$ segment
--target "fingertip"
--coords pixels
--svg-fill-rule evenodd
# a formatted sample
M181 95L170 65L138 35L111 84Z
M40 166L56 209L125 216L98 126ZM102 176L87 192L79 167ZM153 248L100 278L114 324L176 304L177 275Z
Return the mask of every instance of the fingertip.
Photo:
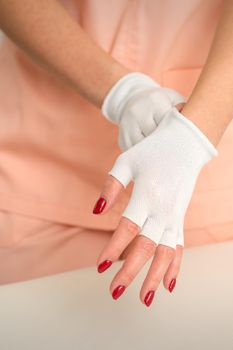
M175 287L176 283L176 278L175 278L171 279L171 280L168 287L169 292L171 293Z
M93 214L100 214L107 211L110 208L114 205L118 196L120 192L124 187L116 178L108 174L101 193L100 196L96 202L93 209Z
M94 208L93 209L93 214L100 214L104 209L107 203L106 199L102 197L100 197L95 204Z

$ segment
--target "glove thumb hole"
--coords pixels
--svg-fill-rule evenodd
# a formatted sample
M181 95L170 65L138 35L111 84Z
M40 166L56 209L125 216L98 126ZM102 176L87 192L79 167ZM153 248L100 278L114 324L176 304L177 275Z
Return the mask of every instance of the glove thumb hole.
M117 157L112 169L107 173L112 176L116 179L122 184L125 189L129 183L132 179L132 174L129 163L128 163L126 158L124 157L124 153Z

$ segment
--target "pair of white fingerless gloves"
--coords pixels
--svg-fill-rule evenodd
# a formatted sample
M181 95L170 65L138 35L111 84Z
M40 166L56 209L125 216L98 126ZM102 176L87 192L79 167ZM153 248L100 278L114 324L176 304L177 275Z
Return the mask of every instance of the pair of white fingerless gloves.
M184 236L183 231L184 217L194 189L197 178L203 166L214 157L218 155L217 150L197 126L179 112L175 106L180 103L185 102L185 98L172 89L162 87L146 74L134 72L126 75L115 83L108 93L103 102L101 110L106 118L119 126L119 134L118 143L123 152L118 157L108 174L112 175L126 187L130 181L134 180L134 187L129 202L122 215L140 226L142 234L152 240L157 244L163 244L173 248L178 244L184 247Z

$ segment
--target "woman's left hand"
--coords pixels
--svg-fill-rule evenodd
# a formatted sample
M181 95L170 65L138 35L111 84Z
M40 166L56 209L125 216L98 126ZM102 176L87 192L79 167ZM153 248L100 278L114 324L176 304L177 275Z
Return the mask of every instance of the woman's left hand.
M107 202L106 208L114 204L120 189L127 186L130 181L134 180L134 185L130 200L122 215L123 217L109 244L111 253L115 252L114 260L118 259L120 255L135 237L139 245L144 247L139 255L136 247L136 252L129 255L126 260L133 270L136 265L136 272L154 253L157 257L156 264L161 274L160 279L156 279L158 284L169 265L175 256L177 245L184 246L183 227L184 216L193 192L196 181L200 171L205 164L219 153L199 128L183 116L174 106L164 117L155 131L143 140L120 155L117 159L113 167L108 174L113 176L108 178L102 196ZM104 200L96 205L93 212L98 214L103 208ZM155 280L154 270L152 266L146 280ZM161 263L157 264L158 258L158 252L162 253ZM108 256L109 251L107 248L106 258L110 260ZM132 279L129 272L128 281ZM137 234L144 237L136 238ZM160 245L164 246L162 248L156 247ZM121 286L121 291L125 289Z
M175 249L161 244L157 245L155 242L143 235L139 235L140 227L127 218L122 216L117 228L98 258L98 271L103 272L114 262L120 259L125 258L122 266L113 279L110 286L110 291L114 299L117 299L131 283L149 259L153 258L152 262L140 292L140 299L147 307L151 304L155 293L158 288L162 280L165 288L171 292L175 286L177 277L180 269L183 251L183 246L177 244ZM107 212L115 203L119 194L124 187L120 182L113 177L108 175L101 196L102 198L106 198L106 204L102 212Z

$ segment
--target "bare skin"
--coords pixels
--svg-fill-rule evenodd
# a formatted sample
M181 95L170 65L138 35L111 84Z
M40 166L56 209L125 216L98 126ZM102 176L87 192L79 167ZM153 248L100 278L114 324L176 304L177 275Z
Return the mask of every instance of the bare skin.
M0 1L0 28L35 61L60 79L64 80L83 96L98 107L100 107L106 94L112 85L129 71L94 43L82 29L67 13L56 0L24 0L23 4L17 0ZM232 118L233 102L233 72L232 68L233 56L232 50L233 42L233 1L225 0L217 31L207 60L200 77L192 94L186 104L177 106L185 116L194 122L210 140L216 146ZM97 260L97 264L107 259L114 261L120 259L124 255L125 260L121 268L113 279L110 288L111 294L118 285L129 285L146 262L153 256L153 260L140 292L140 298L143 304L146 293L150 290L156 290L163 279L164 288L168 289L170 281L178 276L182 258L183 248L177 245L176 250L162 245L158 246L145 236L139 236L139 227L129 220L122 217L117 228ZM101 194L108 201L103 213L106 213L115 203L119 194L123 189L122 185L111 176L107 176ZM94 60L89 59L94 56Z

